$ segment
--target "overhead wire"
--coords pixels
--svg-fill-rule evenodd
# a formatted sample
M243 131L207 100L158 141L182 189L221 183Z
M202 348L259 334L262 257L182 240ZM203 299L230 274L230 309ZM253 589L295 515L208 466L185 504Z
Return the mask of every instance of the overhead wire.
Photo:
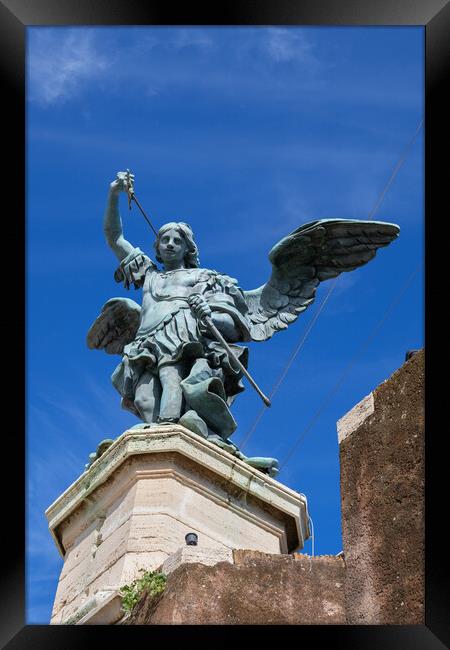
M422 117L411 139L408 143L404 149L400 158L393 170L390 177L378 199L368 217L370 220L378 210L386 194L393 182L398 172L404 163L423 125L424 121Z
M400 301L406 291L409 287L422 264L421 261L410 275L400 291L395 297L386 310L381 319L369 335L360 346L355 354L347 365L337 382L322 402L319 408L309 422L295 442L282 462L279 469L281 471L293 455L302 441L311 430L343 383L347 377L350 371L356 363L362 356L383 325Z
M276 393L288 371L307 338L315 323L334 289L336 281L336 277L331 284L328 291L311 320L307 329L284 368L271 391L269 395L270 402L273 398ZM243 449L259 423L266 410L266 407L262 407L251 427L240 444L240 448Z
M322 311L335 288L341 276L339 276L333 280L327 293L315 314L307 330L294 350L289 359L284 369L280 375L269 395L269 399L271 400L279 388L293 362L299 353ZM413 145L423 125L424 121L422 117L413 135L403 150L401 155L381 193L367 218L369 220L373 217L378 210L387 192L391 186L400 169L408 156ZM263 406L240 445L241 450L246 445L256 429L266 410ZM399 295L403 295L404 292L402 288ZM418 266L413 273L414 276L419 267Z

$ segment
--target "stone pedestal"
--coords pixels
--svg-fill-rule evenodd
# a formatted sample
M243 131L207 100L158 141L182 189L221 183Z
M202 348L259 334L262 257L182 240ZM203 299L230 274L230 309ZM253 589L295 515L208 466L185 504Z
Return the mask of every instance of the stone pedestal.
M119 586L130 583L145 570L159 569L168 558L185 546L185 536L189 531L198 534L198 549L207 549L210 556L228 558L232 549L250 549L273 554L288 553L302 547L309 534L306 498L236 458L220 448L179 425L167 425L127 431L76 481L46 511L49 527L64 561L55 599L51 623L115 623L120 616Z

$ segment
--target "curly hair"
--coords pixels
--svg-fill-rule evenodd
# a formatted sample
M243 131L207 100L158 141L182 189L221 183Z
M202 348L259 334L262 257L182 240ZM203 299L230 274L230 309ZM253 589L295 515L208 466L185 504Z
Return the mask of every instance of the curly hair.
M184 239L187 245L187 251L184 258L184 262L187 268L198 268L200 264L197 245L194 240L193 232L189 224L182 222L169 222L161 227L158 232L154 245L156 252L156 260L161 263L163 262L159 253L159 246L160 240L164 233L171 229L176 230Z

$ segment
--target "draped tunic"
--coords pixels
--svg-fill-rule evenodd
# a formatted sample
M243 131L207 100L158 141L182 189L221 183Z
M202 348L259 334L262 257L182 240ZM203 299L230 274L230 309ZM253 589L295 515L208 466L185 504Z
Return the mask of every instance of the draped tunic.
M241 380L242 373L223 345L215 340L207 328L197 320L188 303L188 298L194 294L201 294L214 312L225 313L231 317L242 341L250 341L250 332L245 316L248 309L242 292L235 279L210 269L194 268L159 271L151 260L137 248L122 261L115 275L116 281L123 281L127 289L132 282L136 288L143 286L143 295L140 322L134 341L124 347L122 360L112 375L112 383L126 401L133 401L137 384L144 371L157 375L160 368L166 365L184 363L187 367L187 377L181 384L187 400L198 407L199 384L204 383L203 391L211 391L229 405L236 394L244 390ZM247 367L248 348L229 344L237 358ZM195 362L203 358L201 363Z

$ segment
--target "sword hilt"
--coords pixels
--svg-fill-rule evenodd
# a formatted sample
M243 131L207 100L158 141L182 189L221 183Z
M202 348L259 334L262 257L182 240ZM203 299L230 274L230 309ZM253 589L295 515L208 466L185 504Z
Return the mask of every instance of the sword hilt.
M127 169L126 174L127 188L128 206L130 211L131 209L131 202L133 197L134 191L132 182L130 174L131 173L129 169Z
M261 398L266 406L270 408L271 404L270 399L263 393L255 381L245 367L236 356L221 333L214 324L210 316L206 316L199 321L204 323L210 331L214 338L224 346L230 357L236 364L243 374L248 380ZM199 294L191 294L187 302L191 305L191 299L193 296Z

